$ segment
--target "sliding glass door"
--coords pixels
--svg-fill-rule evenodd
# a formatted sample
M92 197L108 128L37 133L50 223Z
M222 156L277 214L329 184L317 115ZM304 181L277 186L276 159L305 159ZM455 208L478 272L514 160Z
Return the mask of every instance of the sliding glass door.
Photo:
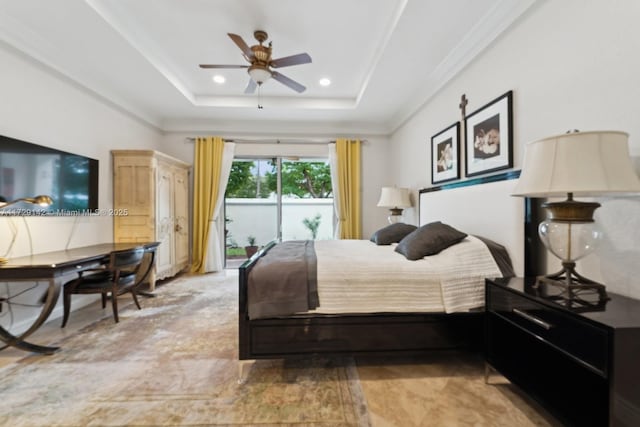
M333 227L334 221L333 198L331 187L331 178L328 161L320 159L282 159L280 168L282 180L281 201L281 233L283 240L333 239Z
M269 186L267 176L273 175L276 170L271 159L235 159L232 166L225 196L225 228L226 264L228 268L236 267L247 259L254 250L274 239L278 236L278 216L277 193Z
M308 239L329 239L333 237L334 214L329 167L326 159L279 158L254 158L236 159L233 163L225 198L225 225L227 268L235 267L252 255L253 247L260 247L275 239L287 240Z

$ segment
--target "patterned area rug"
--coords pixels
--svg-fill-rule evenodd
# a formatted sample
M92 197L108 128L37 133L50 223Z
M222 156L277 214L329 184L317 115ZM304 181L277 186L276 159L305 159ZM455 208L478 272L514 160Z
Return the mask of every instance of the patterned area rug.
M237 276L221 277L210 276L184 276L157 288L157 298L142 300L143 309L139 311L131 305L121 309L119 324L115 324L110 314L60 342L61 350L52 356L29 357L0 369L0 424L10 426L197 426L242 425L279 426L354 426L369 425L366 404L353 360L346 358L341 360L317 358L293 362L275 361L255 361L247 371L245 384L238 384L237 339Z

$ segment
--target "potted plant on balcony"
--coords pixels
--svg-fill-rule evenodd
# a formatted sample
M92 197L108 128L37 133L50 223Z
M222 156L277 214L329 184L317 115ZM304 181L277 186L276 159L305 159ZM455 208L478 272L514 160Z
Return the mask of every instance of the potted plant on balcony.
M318 212L314 218L304 218L302 222L305 227L311 232L312 238L314 240L316 240L319 226L321 222L321 216Z
M256 245L256 237L251 235L247 236L247 240L249 244L249 246L245 246L245 251L248 258L250 258L257 252L259 248Z

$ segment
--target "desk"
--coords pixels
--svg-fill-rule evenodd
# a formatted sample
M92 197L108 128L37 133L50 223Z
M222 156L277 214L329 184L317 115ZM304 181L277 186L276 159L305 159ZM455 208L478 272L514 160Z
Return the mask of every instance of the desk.
M42 346L25 341L27 337L37 330L47 319L57 303L63 276L98 267L106 262L110 253L115 250L122 250L142 246L150 253L150 260L146 269L138 278L138 284L145 282L152 271L154 264L155 252L160 242L152 242L150 243L111 243L101 244L10 259L8 263L0 265L0 281L8 282L25 281L48 281L48 287L40 314L26 331L16 336L0 326L0 339L4 344L0 350L12 346L27 351L48 354L53 354L59 347Z

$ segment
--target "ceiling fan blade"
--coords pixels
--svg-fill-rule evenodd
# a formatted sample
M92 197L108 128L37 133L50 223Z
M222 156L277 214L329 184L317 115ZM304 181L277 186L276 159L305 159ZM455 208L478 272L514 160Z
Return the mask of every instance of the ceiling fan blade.
M312 61L311 57L306 53L302 53L300 54L294 55L276 59L271 61L270 65L275 68L285 67L289 66L302 64L311 63Z
M253 94L255 91L257 87L257 85L255 81L251 78L250 78L248 83L245 89L244 93L247 94Z
M276 80L294 90L300 93L304 92L306 89L306 87L283 75L277 72L273 71L272 73L272 77Z
M241 50L245 56L251 60L254 56L253 52L250 48L242 38L242 37L236 34L230 33L227 34Z
M246 65L229 65L209 64L200 64L199 67L205 69L238 69L247 68L250 66Z

